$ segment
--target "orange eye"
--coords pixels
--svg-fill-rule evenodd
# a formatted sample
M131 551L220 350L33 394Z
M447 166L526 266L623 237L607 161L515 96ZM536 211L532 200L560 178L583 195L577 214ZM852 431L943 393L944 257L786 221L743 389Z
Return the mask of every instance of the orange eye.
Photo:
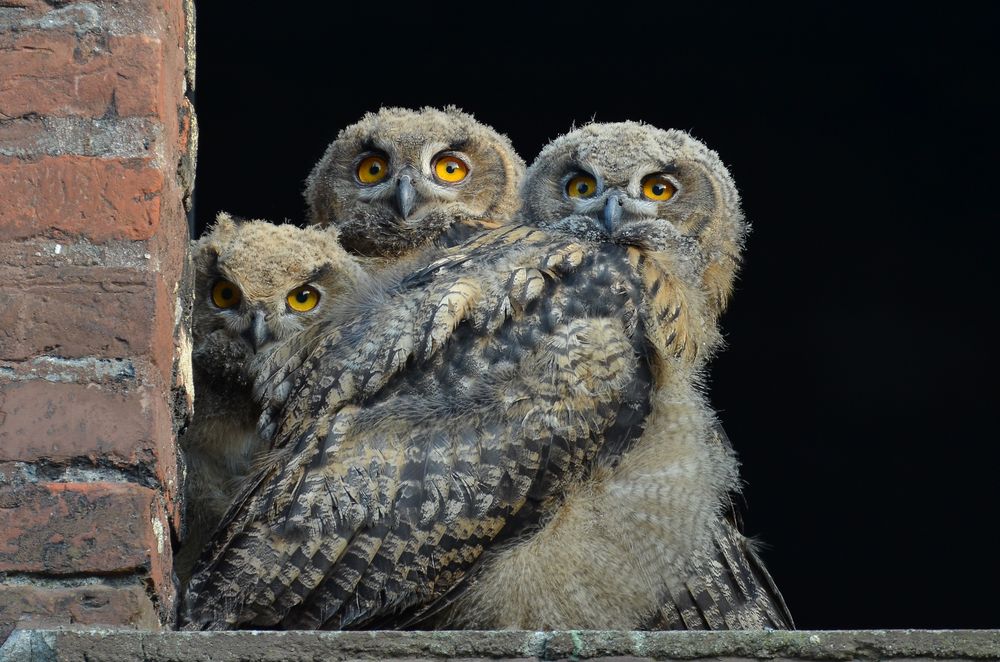
M460 182L467 177L469 170L468 166L464 161L453 155L444 155L437 158L433 163L433 167L435 175L440 181L451 184Z
M315 308L318 304L320 297L319 291L309 285L303 285L289 292L286 299L289 307L293 310L299 312L307 312Z
M224 279L219 279L213 286L211 292L212 301L218 307L224 309L232 308L240 303L242 296L240 289L234 284L229 281Z
M665 201L670 199L676 194L676 188L672 182L662 175L651 175L644 180L642 186L643 195L648 199L655 201Z
M377 155L372 155L363 159L360 163L357 170L357 176L360 182L364 184L374 184L384 179L388 173L388 165L387 161L384 157Z
M594 177L587 175L577 175L568 182L566 191L570 198L589 198L595 195L597 190L597 183Z

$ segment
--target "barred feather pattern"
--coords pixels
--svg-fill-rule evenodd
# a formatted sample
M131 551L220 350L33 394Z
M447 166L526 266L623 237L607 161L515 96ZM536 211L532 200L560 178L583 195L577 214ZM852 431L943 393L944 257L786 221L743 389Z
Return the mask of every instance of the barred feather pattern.
M757 552L754 541L742 535L738 509L731 499L726 499L724 515L717 519L711 531L712 543L704 552L693 557L689 575L684 581L667 589L661 605L643 627L647 629L695 630L742 629L794 629L794 621L781 593ZM732 445L721 424L716 421L711 430L712 445L730 455L734 453ZM739 491L736 485L730 488L733 493Z
M614 462L642 433L659 356L694 356L701 332L682 328L692 318L684 309L691 299L677 295L682 285L652 274L641 258L620 245L586 241L525 226L506 226L442 253L440 258L388 288L365 315L329 320L278 348L261 368L260 395L266 410L260 427L274 449L232 507L192 580L185 613L190 630L244 627L327 628L378 626L406 613L425 613L461 587L488 548L531 530L558 506L565 491L600 463Z

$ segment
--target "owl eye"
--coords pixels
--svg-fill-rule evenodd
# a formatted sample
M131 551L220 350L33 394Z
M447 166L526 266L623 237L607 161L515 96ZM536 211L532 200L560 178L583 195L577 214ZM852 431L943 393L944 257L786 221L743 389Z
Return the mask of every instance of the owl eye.
M211 292L212 301L218 308L225 309L231 308L239 304L242 298L241 291L236 285L225 279L220 279L214 283Z
M452 184L460 182L468 176L469 168L467 164L455 155L449 154L437 156L433 164L434 173L437 179L445 183Z
M384 179L388 173L388 165L387 161L383 156L375 155L371 155L366 157L358 164L357 175L359 181L364 184L374 184Z
M670 199L676 194L676 187L671 181L662 175L650 175L643 180L642 188L643 194L646 198L655 201L665 201Z
M289 307L296 312L307 312L315 308L318 304L320 297L320 293L314 287L307 285L303 285L289 292L286 299Z
M568 196L572 198L589 198L595 195L597 190L597 183L595 178L589 175L577 175L568 182L566 190Z

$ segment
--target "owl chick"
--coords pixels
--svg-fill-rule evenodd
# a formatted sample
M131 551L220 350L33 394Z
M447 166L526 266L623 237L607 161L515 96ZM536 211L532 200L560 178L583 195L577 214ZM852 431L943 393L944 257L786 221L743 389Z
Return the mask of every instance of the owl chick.
M476 231L493 228L509 219L519 206L518 187L525 165L506 137L452 106L442 110L427 108L418 111L389 107L364 116L361 121L342 130L309 175L304 193L311 223L336 225L340 230L340 241L349 251L366 256L397 259L429 244L452 246Z
M536 622L543 627L609 626L652 619L669 589L684 584L701 556L710 557L729 491L736 488L735 459L710 433L714 418L693 386L706 357L720 342L715 320L723 301L724 264L734 272L745 228L731 181L715 154L686 134L627 124L592 126L567 136L541 155L527 183L529 225L512 225L473 237L368 300L365 316L332 316L269 354L257 380L265 413L260 428L276 450L251 478L202 558L187 595L185 617L191 630L243 627L343 628L421 625L463 604L463 595L476 591L467 604L493 618L497 602L482 589L498 576L522 585L534 576L496 573L506 567L504 550L522 550L563 516L580 533L565 507L575 503L607 522L601 503L631 525L612 529L623 539L589 562L587 577L600 568L611 578L623 568L638 573L624 601L601 616L577 607L591 595L599 606L608 604L609 582L578 581L561 567L569 609L554 609ZM645 509L630 518L628 495Z
M254 456L266 448L255 431L260 409L252 400L251 359L321 319L344 293L358 287L366 277L357 262L338 244L336 231L272 224L265 221L238 221L221 212L213 228L192 246L196 270L195 301L193 317L193 362L196 398L194 419L180 441L187 463L186 496L188 532L185 543L174 562L180 581L186 582L200 550L231 503L239 480L248 473Z
M734 182L716 154L684 133L629 122L589 125L552 141L529 168L524 187L525 217L539 225L597 239L605 235L632 246L654 246L671 236L682 249L644 255L643 259L687 281L689 296L703 298L705 306L687 308L704 316L691 322L711 331L695 362L663 361L642 436L624 455L598 461L588 478L573 487L536 535L487 555L483 568L443 617L449 625L475 628L696 629L789 628L792 620L774 583L748 541L736 528L731 502L718 496L739 490L734 452L700 389L704 364L718 345L716 321L729 299L747 231ZM676 302L662 307L663 314L674 316L686 309Z

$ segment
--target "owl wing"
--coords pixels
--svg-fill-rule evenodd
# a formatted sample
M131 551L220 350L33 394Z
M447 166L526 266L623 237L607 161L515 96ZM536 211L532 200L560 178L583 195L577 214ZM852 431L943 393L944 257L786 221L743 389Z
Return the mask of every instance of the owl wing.
M430 605L459 583L489 545L529 527L551 503L555 487L579 476L598 451L602 433L648 391L648 382L635 384L636 359L632 340L615 318L570 318L549 326L532 316L558 317L531 304L541 299L552 307L577 302L580 292L560 292L558 276L579 266L583 258L579 244L551 240L535 230L514 228L451 253L369 315L275 356L270 401L285 403L270 423L276 427L275 452L231 509L189 588L187 618L191 629L255 626L348 627L421 604ZM527 347L499 367L476 363L476 353L494 348L501 328ZM433 359L447 342L452 362L435 364Z
M725 515L717 524L713 533L713 545L707 554L696 557L691 576L683 588L669 592L663 605L653 617L647 628L657 630L668 629L715 630L744 629L794 629L792 616L776 584L757 553L753 541L741 534L738 508L730 498ZM714 428L715 441L731 450L732 444L721 425L717 423Z
M337 317L300 333L271 353L259 371L257 397L264 410L260 423L262 437L275 440L271 446L280 448L292 435L276 435L281 419L295 421L308 414L299 395L306 391L323 390L324 411L332 411L346 401L370 397L412 361L420 364L430 359L450 337L461 322L470 321L481 334L493 333L512 313L522 309L538 297L545 279L577 269L583 257L581 245L570 240L558 240L533 227L520 225L477 236L462 245L440 253L425 266L402 276L397 284L387 284L364 301L339 307L346 317ZM299 406L285 407L286 403L297 400ZM351 312L359 309L366 311L361 316Z
M456 246L463 243L469 239L480 233L487 232L498 229L505 224L501 221L486 219L464 219L451 225L445 233L435 242L444 247Z

